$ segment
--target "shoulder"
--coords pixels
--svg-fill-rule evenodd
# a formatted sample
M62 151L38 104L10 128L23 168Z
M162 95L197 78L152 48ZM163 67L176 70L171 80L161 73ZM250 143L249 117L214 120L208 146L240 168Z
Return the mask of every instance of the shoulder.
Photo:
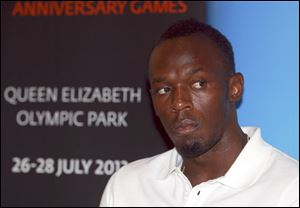
M264 184L269 184L270 190L280 193L278 197L279 204L283 206L291 206L296 203L299 203L299 162L278 149L270 145L270 156L268 161L266 165L266 171L261 178L261 182L264 182Z
M163 153L150 157L137 160L130 163L124 166L117 171L113 176L113 178L132 179L142 176L145 177L158 177L168 171L169 166L175 151L176 150L172 149Z
M123 187L125 188L129 186L133 187L139 185L142 181L147 180L155 180L163 177L168 174L172 162L177 153L175 149L173 149L157 155L150 157L137 160L129 163L121 168L115 173L111 177L109 180L108 185L112 188L116 186L119 188Z
M299 178L299 161L298 161L287 155L287 154L272 146L271 145L272 152L271 150L270 164L272 168L278 174L282 177L291 179L292 178Z
M157 181L161 177L165 174L167 174L170 166L170 163L176 153L175 149L173 149L168 151L161 154L146 158L134 161L120 168L117 172L112 175L107 184L103 193L101 201L100 206L114 206L119 203L122 204L127 204L128 201L132 202L132 197L136 197L138 195L143 191L142 187L151 185Z
M272 187L277 188L282 191L279 200L279 205L282 206L299 206L299 162L281 151L275 148L273 148L273 150L272 154L274 155L273 160L273 170L272 172L278 176L274 177L270 176L277 181L278 186L274 186Z

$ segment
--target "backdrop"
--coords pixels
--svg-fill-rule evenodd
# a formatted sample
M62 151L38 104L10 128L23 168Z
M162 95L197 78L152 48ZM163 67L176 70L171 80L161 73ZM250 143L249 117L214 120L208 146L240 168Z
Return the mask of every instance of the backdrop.
M224 33L233 44L237 70L245 75L245 92L242 103L238 110L240 125L260 126L264 137L268 142L295 158L299 158L299 38L299 2L264 3L256 2L212 2L166 1L109 1L85 2L81 1L9 2L1 1L1 206L98 206L105 185L110 176L122 166L134 160L155 155L172 147L153 113L147 89L147 59L152 47L163 30L176 20L191 17L210 23Z
M204 21L204 3L198 2L168 1L105 1L94 2L72 1L32 1L18 2L1 2L1 152L1 206L97 206L108 178L120 167L134 160L155 155L168 149L167 142L156 128L146 84L148 56L155 42L163 31L176 20L191 17Z

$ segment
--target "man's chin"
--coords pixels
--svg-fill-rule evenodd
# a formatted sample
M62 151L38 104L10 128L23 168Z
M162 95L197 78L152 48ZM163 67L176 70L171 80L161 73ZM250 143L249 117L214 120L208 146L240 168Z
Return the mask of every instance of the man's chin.
M176 146L176 148L180 155L185 158L192 158L200 156L203 154L207 151L200 142L196 141L193 141L192 143L181 145L183 146Z

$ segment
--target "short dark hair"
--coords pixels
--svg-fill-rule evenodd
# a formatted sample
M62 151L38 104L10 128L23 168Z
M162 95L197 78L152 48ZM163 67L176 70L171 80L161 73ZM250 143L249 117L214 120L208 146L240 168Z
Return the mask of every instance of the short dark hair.
M190 18L191 19L181 20L176 22L172 25L161 35L159 40L157 44L155 45L157 46L162 42L166 40L172 39L180 37L189 36L198 33L202 34L209 38L215 44L218 49L220 49L223 55L223 59L225 67L232 73L235 73L235 68L234 55L231 43L229 41L223 34L216 29L209 25L208 24L197 21L196 19Z

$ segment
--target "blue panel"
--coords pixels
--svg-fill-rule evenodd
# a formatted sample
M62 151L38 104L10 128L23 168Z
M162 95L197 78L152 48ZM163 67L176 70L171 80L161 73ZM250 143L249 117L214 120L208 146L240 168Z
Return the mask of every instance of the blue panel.
M228 37L232 44L235 52L236 69L244 74L245 80L245 90L242 105L238 108L239 121L242 126L258 126L262 128L262 132L264 139L273 145L294 158L299 160L299 48L299 2L214 2L207 2L207 19L208 23L217 28Z

